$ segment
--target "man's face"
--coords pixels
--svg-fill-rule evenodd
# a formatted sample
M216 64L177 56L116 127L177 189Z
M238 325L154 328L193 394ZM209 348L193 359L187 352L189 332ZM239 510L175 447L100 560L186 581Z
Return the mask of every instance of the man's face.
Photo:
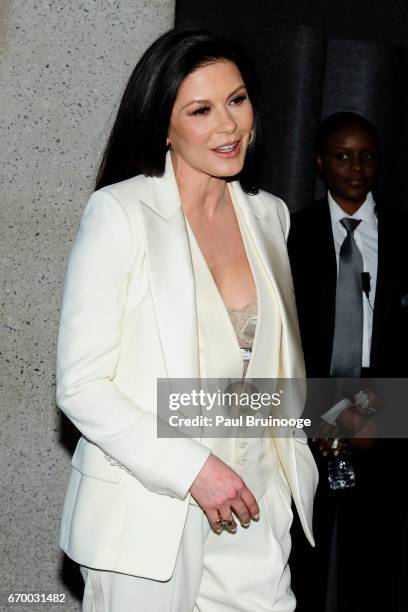
M378 176L378 146L375 138L365 126L356 124L351 124L338 129L329 136L321 153L317 154L316 162L329 190L336 201L343 209L352 214L364 202L369 191L373 188Z

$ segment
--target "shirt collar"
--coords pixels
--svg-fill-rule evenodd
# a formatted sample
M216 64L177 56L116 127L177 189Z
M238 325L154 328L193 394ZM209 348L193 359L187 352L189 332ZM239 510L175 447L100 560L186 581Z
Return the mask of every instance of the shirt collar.
M331 220L333 227L346 217L358 219L365 223L372 228L377 228L377 218L375 212L375 203L371 192L368 193L366 199L354 215L347 214L337 203L329 191L327 195L328 198Z

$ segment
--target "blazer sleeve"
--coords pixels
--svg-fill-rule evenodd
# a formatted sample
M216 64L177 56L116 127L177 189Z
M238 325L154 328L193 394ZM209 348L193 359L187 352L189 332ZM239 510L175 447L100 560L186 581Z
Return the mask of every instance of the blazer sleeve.
M183 499L210 453L209 449L194 439L186 438L157 438L157 417L152 407L135 405L115 384L115 373L120 354L122 324L125 310L128 279L136 257L142 257L142 245L136 243L129 218L121 203L109 191L101 190L92 195L85 209L77 236L70 255L64 284L57 349L57 404L88 440L95 444L110 457L117 461L151 491Z

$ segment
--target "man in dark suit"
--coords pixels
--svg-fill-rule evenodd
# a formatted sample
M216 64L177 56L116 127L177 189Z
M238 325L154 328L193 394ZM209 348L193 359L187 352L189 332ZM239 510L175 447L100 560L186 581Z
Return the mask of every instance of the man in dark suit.
M375 126L355 113L336 113L323 122L317 135L316 162L327 188L326 196L293 215L288 245L291 262L307 375L314 378L329 377L408 377L408 281L406 247L408 232L408 216L385 202L374 201L372 190L377 180L379 164L379 139ZM373 441L349 440L356 483L348 489L332 490L328 482L328 444L311 444L319 468L320 480L315 502L314 521L316 549L309 549L303 541L296 520L293 527L292 582L300 612L325 611L330 563L337 552L337 609L341 612L396 612L404 518L405 479L407 459L404 440L387 439Z

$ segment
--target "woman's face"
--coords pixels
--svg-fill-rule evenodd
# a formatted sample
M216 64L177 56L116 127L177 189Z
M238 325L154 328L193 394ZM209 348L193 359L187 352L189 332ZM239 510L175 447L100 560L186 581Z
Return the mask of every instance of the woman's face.
M248 97L243 79L236 65L230 61L222 60L199 68L185 78L179 90L171 115L167 141L171 146L175 168L186 166L212 177L231 177L239 173L242 169L253 123L253 112L251 103Z

